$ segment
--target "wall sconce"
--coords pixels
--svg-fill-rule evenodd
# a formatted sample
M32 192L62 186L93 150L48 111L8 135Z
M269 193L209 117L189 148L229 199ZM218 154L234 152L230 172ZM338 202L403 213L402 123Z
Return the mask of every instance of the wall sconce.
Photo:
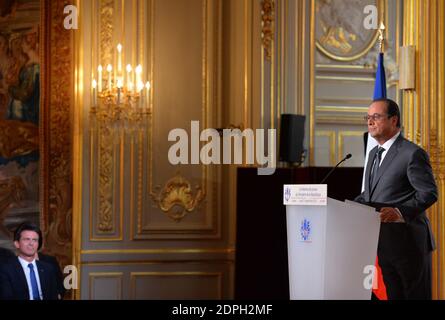
M415 76L416 72L415 55L415 46L410 45L408 46L404 46L400 47L400 51L399 72L400 70L399 79L399 85L400 89L405 90L415 90Z
M92 83L92 106L90 110L90 116L91 126L93 129L99 126L110 129L115 137L119 137L122 132L132 134L138 130L145 130L148 117L150 113L149 109L150 93L151 84L147 81L145 85L142 80L142 66L138 65L134 70L129 63L126 67L126 72L123 71L122 60L122 46L118 43L117 50L117 65L113 71L113 65L107 64L105 72L101 64L97 68L97 74L98 80L93 78Z

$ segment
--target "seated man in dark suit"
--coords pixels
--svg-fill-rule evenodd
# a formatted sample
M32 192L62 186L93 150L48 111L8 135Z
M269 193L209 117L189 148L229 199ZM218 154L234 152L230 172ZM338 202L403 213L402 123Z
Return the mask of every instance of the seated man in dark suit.
M58 300L57 281L56 283L57 276L56 272L50 264L35 259L37 251L41 248L43 242L41 229L36 225L31 223L23 223L17 229L14 234L14 244L17 250L18 256L10 259L4 263L0 265L0 299L13 300Z
M51 265L56 272L57 276L56 282L57 282L58 297L59 299L63 299L65 295L66 290L63 283L63 279L64 277L59 264L56 258L53 256L39 252L36 255L36 259L47 263Z
M15 255L11 250L4 248L0 248L0 264L4 263L12 257L15 257Z

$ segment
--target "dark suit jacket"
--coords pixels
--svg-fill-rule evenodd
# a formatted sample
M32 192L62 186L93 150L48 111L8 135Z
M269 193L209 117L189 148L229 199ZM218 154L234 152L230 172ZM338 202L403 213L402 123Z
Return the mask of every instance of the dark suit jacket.
M56 272L57 276L56 280L58 293L59 294L61 299L63 299L65 294L66 290L63 284L63 274L60 268L59 264L54 256L49 255L39 252L38 255L39 256L39 260L47 263L51 265Z
M17 257L9 259L7 262L0 265L0 300L30 300L29 292L25 274ZM56 273L51 265L42 261L36 261L37 267L39 274L40 282L43 298L43 300L57 300L58 296L56 280Z
M373 160L377 151L377 147L371 150L365 173L365 191L354 200L370 205L378 209L382 207L394 207L399 209L406 223L381 223L379 242L379 253L404 254L411 252L426 253L435 249L435 244L428 219L424 211L437 201L437 189L427 153L422 148L406 140L401 134L388 151L378 170L378 175L371 188L369 186L369 178Z
M0 248L0 264L4 263L10 259L10 258L15 257L15 255L11 250L4 248Z

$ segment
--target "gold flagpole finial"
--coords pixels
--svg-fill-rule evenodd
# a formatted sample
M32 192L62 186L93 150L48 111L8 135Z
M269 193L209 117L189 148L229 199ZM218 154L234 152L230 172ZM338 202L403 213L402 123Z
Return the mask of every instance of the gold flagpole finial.
M380 52L383 53L384 51L384 46L383 48L384 42L384 33L385 27L383 21L380 23L379 32L379 44Z

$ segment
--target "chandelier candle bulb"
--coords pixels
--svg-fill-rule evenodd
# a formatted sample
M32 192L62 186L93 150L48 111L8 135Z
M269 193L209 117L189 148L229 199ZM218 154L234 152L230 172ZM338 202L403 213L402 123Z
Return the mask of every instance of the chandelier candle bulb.
M150 88L151 86L149 81L147 81L145 86L146 88L146 104L147 110L150 104Z
M133 93L133 89L134 87L132 82L129 82L127 86L127 94L130 95Z
M101 65L99 65L98 68L98 92L101 93L102 89L102 71L103 69Z
M118 79L117 82L117 104L119 105L121 101L121 97L122 83L121 79Z
M136 67L135 72L135 82L134 80L135 86L134 90L140 91L139 86L140 88L141 78L142 66L140 64Z
M142 81L139 81L137 84L137 89L139 97L139 107L142 108L144 104L143 97L144 99L144 97L143 93L144 85Z
M118 62L117 67L118 77L121 77L122 75L122 46L120 43L117 45L118 57Z
M119 78L118 77L116 85L118 89L119 88L123 88L123 84L121 79Z
M112 77L111 72L112 74L112 68L111 64L109 64L107 65L108 79L108 89L110 93L112 92L112 88L111 83L112 83L111 81Z
M144 96L142 94L142 90L140 95L139 102L139 109L143 109L144 105Z
M131 91L130 86L131 88L131 76L132 68L130 64L129 63L126 67L127 75L127 88L130 92Z
M142 81L139 81L137 85L137 90L138 90L141 95L144 88L144 85Z
M92 82L92 100L93 106L96 106L97 102L96 104L96 89L97 83L95 79L93 79Z

